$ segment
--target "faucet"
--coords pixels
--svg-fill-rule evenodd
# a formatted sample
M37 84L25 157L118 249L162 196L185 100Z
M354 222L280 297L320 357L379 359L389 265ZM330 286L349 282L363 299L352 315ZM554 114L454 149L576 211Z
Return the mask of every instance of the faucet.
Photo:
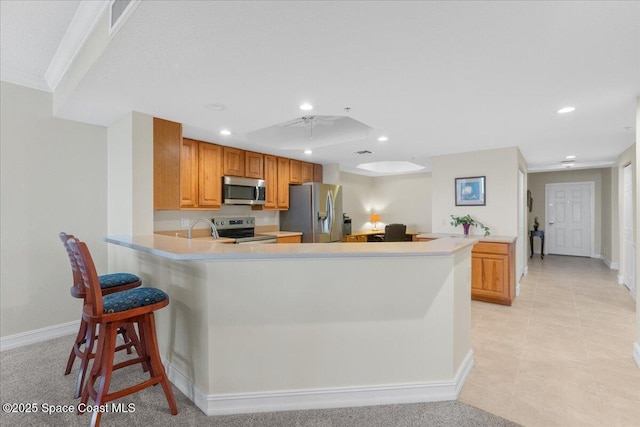
M211 234L214 239L216 239L220 237L216 228L214 224L209 220L205 218L201 218L194 220L189 226L187 233L187 238L189 239L193 238L191 236L194 225L200 222L205 222L210 226L212 230L212 234Z

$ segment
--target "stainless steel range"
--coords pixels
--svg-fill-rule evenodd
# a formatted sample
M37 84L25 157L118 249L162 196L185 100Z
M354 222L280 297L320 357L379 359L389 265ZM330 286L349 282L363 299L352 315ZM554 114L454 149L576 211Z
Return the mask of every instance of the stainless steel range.
M276 237L272 236L255 236L255 217L221 217L219 218L213 218L212 221L215 225L220 237L233 238L236 244L246 244L250 243L255 244L272 243L276 243Z

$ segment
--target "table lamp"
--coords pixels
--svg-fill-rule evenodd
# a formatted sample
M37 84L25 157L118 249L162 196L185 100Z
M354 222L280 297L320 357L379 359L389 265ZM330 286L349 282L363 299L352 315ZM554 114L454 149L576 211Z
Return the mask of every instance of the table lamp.
M372 231L378 231L377 228L377 224L381 219L379 215L374 213L370 215L370 223L371 221L374 225Z

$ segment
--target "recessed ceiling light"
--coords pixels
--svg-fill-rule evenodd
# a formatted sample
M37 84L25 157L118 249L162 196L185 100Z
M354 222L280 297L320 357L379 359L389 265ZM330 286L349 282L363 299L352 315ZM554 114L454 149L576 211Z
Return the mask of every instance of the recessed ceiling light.
M311 104L307 103L304 103L300 105L299 108L304 111L308 111L313 109L313 106Z
M570 106L562 108L556 112L562 114L571 112L575 110L575 107L571 107Z
M388 140L388 137L384 136L380 136L379 138L378 136L378 141L383 142Z
M574 155L569 155L565 157L566 159L571 160L576 158L576 156Z
M312 154L312 150L308 149L304 151L304 154L308 155Z
M225 109L226 107L222 104L216 103L212 103L214 104L209 104L205 105L205 108L215 111L221 111Z
M231 132L229 130L225 129L221 130L220 133L221 135L225 135L226 136L231 135Z

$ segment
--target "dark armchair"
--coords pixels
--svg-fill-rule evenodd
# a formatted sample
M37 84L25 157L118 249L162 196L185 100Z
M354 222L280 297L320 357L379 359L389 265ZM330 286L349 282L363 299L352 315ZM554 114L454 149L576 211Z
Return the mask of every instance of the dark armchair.
M384 242L400 242L405 241L406 231L406 225L402 224L388 224L385 228Z

